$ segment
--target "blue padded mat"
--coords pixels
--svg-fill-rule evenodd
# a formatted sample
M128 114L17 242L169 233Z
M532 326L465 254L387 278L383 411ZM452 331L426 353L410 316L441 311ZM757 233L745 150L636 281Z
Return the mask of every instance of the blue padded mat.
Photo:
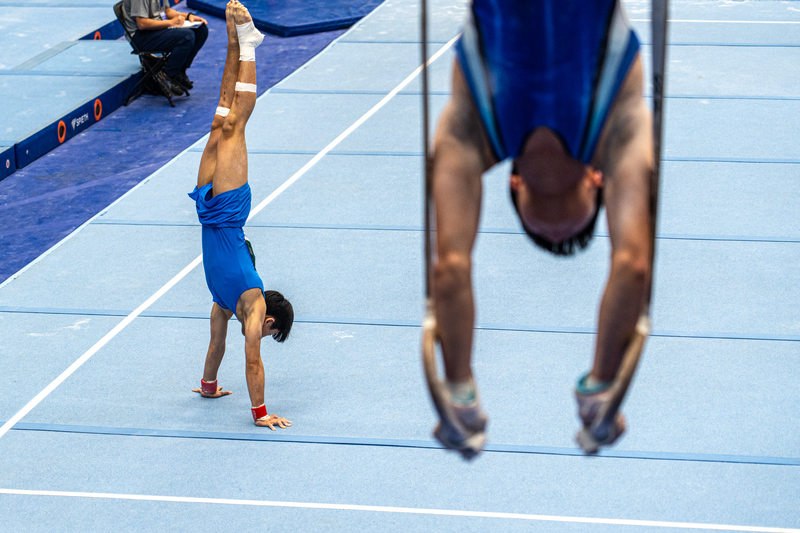
M284 37L314 33L347 28L368 14L376 7L381 4L381 0L263 0L248 3L248 8L258 29ZM188 0L187 5L193 9L198 9L224 19L226 0Z

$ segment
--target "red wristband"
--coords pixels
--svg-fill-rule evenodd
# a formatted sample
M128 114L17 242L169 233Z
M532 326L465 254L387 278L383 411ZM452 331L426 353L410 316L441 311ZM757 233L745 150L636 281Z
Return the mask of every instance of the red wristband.
M258 420L260 418L266 417L268 413L267 414L267 409L265 405L263 403L260 407L251 408L252 415L254 420Z
M218 387L218 382L219 381L215 380L211 382L207 382L201 378L201 389L203 393L210 394L216 394Z

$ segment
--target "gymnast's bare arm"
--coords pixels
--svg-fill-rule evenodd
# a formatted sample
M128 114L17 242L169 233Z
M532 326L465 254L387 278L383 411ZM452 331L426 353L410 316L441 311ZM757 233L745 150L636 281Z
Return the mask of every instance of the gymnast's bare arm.
M483 172L495 163L460 66L454 61L453 74L453 93L439 121L435 138L433 180L433 196L435 205L437 236L437 258L434 268L433 288L436 318L445 362L446 377L451 381L462 382L471 378L471 354L474 320L474 303L471 279L471 255L478 227L482 195L481 179Z
M593 165L603 171L606 183L604 193L611 244L611 269L599 311L598 331L592 377L601 382L613 381L641 311L650 272L649 199L649 185L654 166L652 136L652 116L643 99L643 79L641 58L637 58L633 64L614 106L612 113L602 133Z
M228 323L233 313L230 310L224 309L214 302L212 308L210 322L210 329L211 335L204 368L203 377L203 381L210 383L217 380L217 373L225 353L225 348ZM209 398L217 398L222 396L231 394L231 391L223 391L221 387L217 387L217 391L212 394L202 391L202 389L193 389L194 392L198 392L203 396Z
M245 338L246 379L252 406L259 406L264 405L264 388L265 384L264 369L260 351L262 338L277 333L277 330L271 329L273 320L266 316L266 305L263 294L259 288L254 288L246 291L240 296L237 306L237 316L242 324L242 331ZM265 418L256 420L256 425L275 429L274 424L283 429L291 426L291 421L273 414Z

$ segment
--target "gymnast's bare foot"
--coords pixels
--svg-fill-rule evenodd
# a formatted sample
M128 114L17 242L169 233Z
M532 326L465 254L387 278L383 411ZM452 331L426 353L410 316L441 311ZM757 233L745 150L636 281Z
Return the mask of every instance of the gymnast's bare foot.
M226 29L228 37L228 46L237 49L239 48L238 36L236 30L236 23L234 19L234 6L239 3L234 0L230 0L226 6Z
M236 0L231 1L232 6L233 14L236 25L240 25L245 24L252 21L252 17L246 7Z

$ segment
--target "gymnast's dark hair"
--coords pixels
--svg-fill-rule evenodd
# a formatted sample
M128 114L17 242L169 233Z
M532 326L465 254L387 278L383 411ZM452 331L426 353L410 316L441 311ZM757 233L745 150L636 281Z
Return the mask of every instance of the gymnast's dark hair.
M294 314L292 304L280 293L273 290L264 291L264 297L267 307L266 314L276 319L273 326L279 332L272 336L278 342L284 342L288 337L292 327L294 319Z
M529 229L525 224L519 211L517 203L517 195L513 188L510 188L511 201L520 219L523 229L536 245L545 250L559 256L569 256L574 255L577 251L581 251L588 247L593 236L595 227L603 200L602 187L597 190L596 204L596 208L593 216L586 226L575 235L563 241L554 243Z

